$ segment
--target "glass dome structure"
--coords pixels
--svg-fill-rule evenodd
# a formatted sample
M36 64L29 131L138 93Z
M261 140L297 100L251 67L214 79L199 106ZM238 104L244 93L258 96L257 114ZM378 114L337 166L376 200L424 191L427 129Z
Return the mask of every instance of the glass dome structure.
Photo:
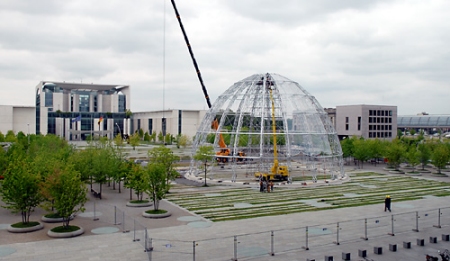
M270 179L288 180L296 176L309 176L313 180L317 180L317 175L325 175L331 179L344 175L341 147L335 130L327 114L315 98L297 83L277 74L255 74L237 82L225 91L214 103L203 119L198 129L193 144L192 152L194 156L199 146L208 145L213 146L215 153L214 157L216 164L209 164L208 171L212 178L237 180L270 176ZM190 173L196 175L203 173L204 162L192 160L191 164Z

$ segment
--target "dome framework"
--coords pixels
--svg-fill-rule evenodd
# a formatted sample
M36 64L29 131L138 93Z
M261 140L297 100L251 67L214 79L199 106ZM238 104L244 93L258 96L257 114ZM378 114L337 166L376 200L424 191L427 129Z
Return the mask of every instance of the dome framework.
M206 145L212 145L216 153L215 158L216 164L210 165L209 173L223 178L228 174L234 182L239 178L258 176L254 173L268 173L275 171L274 166L288 169L287 176L308 175L316 182L318 175L324 174L331 179L344 175L341 147L335 130L327 114L315 98L297 83L277 74L253 74L236 83L219 96L205 116L198 129L193 144L192 153L195 154L199 146ZM204 163L192 160L190 173L201 173L201 169Z

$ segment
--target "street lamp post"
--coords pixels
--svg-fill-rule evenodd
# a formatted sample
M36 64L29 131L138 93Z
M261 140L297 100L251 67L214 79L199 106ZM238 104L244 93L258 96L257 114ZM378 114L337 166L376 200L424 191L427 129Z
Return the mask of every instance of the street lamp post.
M206 177L207 171L207 159L205 159L205 170L204 174L205 172L204 184L205 188L207 185Z
M118 126L119 132L120 133L122 138L123 138L122 135L121 130L117 122L116 123L117 128Z

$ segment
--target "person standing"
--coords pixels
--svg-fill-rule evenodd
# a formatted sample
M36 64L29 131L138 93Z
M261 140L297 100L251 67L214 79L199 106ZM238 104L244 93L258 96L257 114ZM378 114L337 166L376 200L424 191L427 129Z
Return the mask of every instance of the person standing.
M391 200L390 195L387 195L385 199L385 207L384 211L386 212L386 210L390 210L388 211L391 212Z
M273 185L274 187L273 181L270 181L271 192L272 191L273 193Z
M260 183L260 192L263 192L263 181L261 178Z

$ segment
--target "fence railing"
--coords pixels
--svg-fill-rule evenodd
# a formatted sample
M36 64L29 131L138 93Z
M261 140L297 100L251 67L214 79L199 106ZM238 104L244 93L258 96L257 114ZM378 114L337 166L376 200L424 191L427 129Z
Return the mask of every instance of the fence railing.
M132 241L140 243L148 255L149 260L155 260L159 261L170 260L225 260L258 259L258 257L289 252L298 252L329 245L340 245L358 241L363 241L386 236L394 236L398 234L419 232L425 229L434 228L438 229L450 225L450 207L407 212L367 218L341 221L333 223L303 226L295 228L272 230L206 239L188 241L169 239L155 238L148 232L147 227L115 206L97 206L96 211L101 211L100 220L117 226L124 233L128 233Z

